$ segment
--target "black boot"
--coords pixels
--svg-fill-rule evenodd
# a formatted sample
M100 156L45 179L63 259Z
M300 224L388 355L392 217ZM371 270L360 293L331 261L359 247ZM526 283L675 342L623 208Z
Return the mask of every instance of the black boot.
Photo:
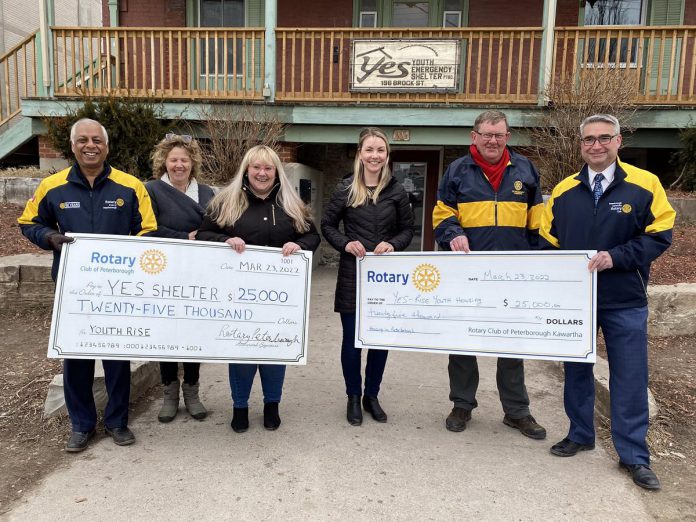
M363 406L365 410L370 413L375 421L383 423L387 423L387 415L380 405L377 397L363 396Z
M279 403L275 402L270 402L265 404L264 405L264 425L265 429L272 431L277 429L280 426L281 422L278 411Z
M362 424L363 417L360 402L360 395L349 395L347 403L347 420L351 425L358 426Z
M233 408L233 417L231 422L231 426L234 431L238 433L242 433L247 431L249 427L248 414L248 408Z

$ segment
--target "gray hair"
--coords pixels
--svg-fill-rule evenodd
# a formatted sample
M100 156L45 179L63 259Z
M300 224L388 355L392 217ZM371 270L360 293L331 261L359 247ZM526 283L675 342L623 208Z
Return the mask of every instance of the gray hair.
M82 118L75 122L72 126L70 132L70 140L74 145L76 134L76 130L79 125L83 123L92 123L97 124L101 128L106 145L108 145L109 140L107 131L104 126L95 120L88 118Z
M592 123L606 123L614 125L614 132L616 135L620 134L620 125L618 119L612 115L606 114L595 114L584 119L580 125L580 133L581 137L585 126Z
M504 121L506 125L506 131L509 131L509 124L506 116L502 111L496 110L487 110L480 114L476 119L473 127L474 131L478 132L481 124L485 122L488 122L494 125L500 122L500 121Z

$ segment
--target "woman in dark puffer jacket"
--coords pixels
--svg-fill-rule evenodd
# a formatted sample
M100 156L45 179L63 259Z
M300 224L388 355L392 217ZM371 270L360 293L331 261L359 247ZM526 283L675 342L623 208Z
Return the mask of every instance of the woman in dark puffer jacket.
M335 311L340 313L343 329L341 360L348 398L347 409L347 421L353 425L361 425L363 417L360 402L362 393L361 362L361 350L354 347L356 283L356 257L361 258L368 252L382 254L404 250L412 240L414 219L407 195L402 185L392 176L388 165L390 148L385 134L379 128L366 128L361 132L355 158L353 175L340 181L333 193L322 220L321 227L325 239L340 252L340 259L335 298ZM377 399L388 354L387 350L368 350L365 372L363 407L377 422L387 422L387 416ZM342 220L343 231L339 230L339 224Z

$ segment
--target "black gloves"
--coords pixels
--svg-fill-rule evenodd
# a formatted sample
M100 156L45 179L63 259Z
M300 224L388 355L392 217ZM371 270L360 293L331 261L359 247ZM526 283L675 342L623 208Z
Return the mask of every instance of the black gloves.
M58 232L55 232L48 235L46 239L50 247L55 251L60 252L64 243L72 243L76 238L66 236Z

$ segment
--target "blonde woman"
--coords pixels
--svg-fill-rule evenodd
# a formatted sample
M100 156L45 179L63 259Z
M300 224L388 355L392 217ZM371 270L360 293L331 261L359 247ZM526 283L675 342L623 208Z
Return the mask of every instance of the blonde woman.
M343 329L341 360L348 399L347 408L347 420L352 425L360 425L363 419L361 405L363 390L361 372L361 350L354 347L356 283L356 257L361 258L368 252L383 254L404 250L412 240L414 219L407 195L402 185L392 176L388 165L390 149L386 136L380 129L371 127L361 131L355 157L353 175L341 180L333 193L322 220L321 227L325 239L341 254L335 296L335 311L340 313ZM387 422L387 416L378 401L378 395L388 354L387 350L368 350L362 406L377 422ZM338 229L342 220L343 230Z
M194 240L205 213L205 208L214 195L212 188L197 181L201 168L202 158L199 143L189 135L181 135L169 133L155 147L151 156L153 163L153 174L156 179L146 184L158 226L153 236ZM179 403L179 385L178 370L179 362L160 362L161 379L164 388L162 406L158 415L158 420L164 423L171 422L177 415ZM193 419L202 420L207 416L207 411L199 397L199 363L184 362L182 388L185 407Z
M238 253L243 253L247 244L282 248L283 256L291 255L301 249L315 251L319 245L320 238L312 219L309 208L303 203L291 185L278 156L270 147L259 145L250 149L245 155L235 177L229 185L213 198L197 237L201 240L225 242ZM264 398L264 427L269 430L276 430L281 422L278 410L285 373L285 365L273 364L234 364L229 364L229 378L233 403L233 415L231 426L236 433L246 432L248 428L248 401L257 368L260 375Z

